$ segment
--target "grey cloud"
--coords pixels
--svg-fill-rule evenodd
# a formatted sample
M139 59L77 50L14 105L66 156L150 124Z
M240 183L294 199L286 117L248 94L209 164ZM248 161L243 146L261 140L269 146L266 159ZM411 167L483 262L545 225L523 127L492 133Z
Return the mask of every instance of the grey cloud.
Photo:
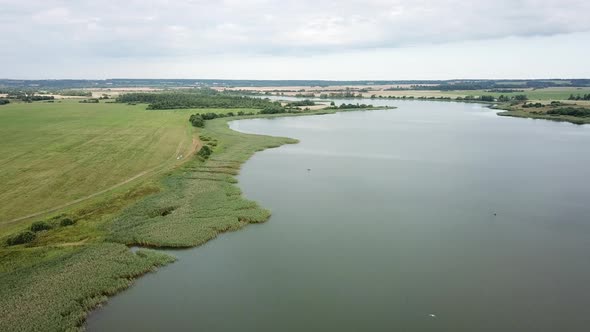
M59 53L73 56L142 57L192 56L231 53L254 54L281 54L286 52L303 54L333 52L356 49L397 47L409 44L426 44L519 36L548 35L590 31L590 24L586 14L590 11L590 2L574 0L512 0L488 1L424 0L409 1L391 0L336 1L284 0L280 1L258 0L232 0L216 1L186 0L116 1L112 0L94 1L48 0L42 1L0 0L0 29L8 43L16 46L7 52L14 56L43 53L48 56Z

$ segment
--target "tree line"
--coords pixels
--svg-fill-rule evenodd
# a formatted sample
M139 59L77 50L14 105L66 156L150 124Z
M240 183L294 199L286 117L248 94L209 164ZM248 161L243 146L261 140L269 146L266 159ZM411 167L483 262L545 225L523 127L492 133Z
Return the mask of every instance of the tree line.
M572 93L567 100L590 100L590 94L579 95L579 94L575 96Z
M280 102L273 102L268 99L255 98L244 96L237 96L229 94L220 93L212 90L205 90L197 92L176 92L154 93L130 93L119 96L116 101L122 103L145 103L149 104L148 109L156 110L161 109L205 108L247 108L264 109L270 107L281 107Z
M547 111L547 114L554 115L565 115L577 117L586 117L590 116L590 109L584 108L563 107L565 108L560 108L554 109Z
M373 108L373 105L369 104L358 104L360 103L354 104L350 104L352 103L347 104L343 103L339 106L336 106L334 102L332 102L330 107L328 108L335 109L356 109Z

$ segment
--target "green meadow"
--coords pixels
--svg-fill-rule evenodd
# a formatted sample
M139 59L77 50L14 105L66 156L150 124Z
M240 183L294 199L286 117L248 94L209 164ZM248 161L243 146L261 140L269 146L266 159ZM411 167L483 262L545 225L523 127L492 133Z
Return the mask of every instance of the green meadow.
M2 186L0 193L0 230L10 224L15 219L61 206L115 186L132 178L145 176L153 170L168 168L178 162L178 155L188 155L191 151L193 131L186 119L189 111L150 112L145 110L145 105L130 106L116 103L81 104L74 100L51 103L11 103L0 108L0 130L2 137L0 148L0 182Z
M567 100L570 95L582 95L590 93L590 89L588 88L562 87L554 87L556 88L533 89L522 89L525 91L519 92L489 92L485 90L468 90L446 91L441 91L440 94L451 97L463 96L476 96L487 95L496 97L496 98L502 95L510 97L516 95L527 95L529 100L540 100L544 101L553 100Z

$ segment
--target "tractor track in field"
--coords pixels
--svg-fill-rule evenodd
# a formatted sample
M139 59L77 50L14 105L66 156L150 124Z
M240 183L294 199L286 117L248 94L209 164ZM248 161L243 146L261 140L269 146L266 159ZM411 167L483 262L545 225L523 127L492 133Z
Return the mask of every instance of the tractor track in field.
M170 160L165 162L150 169L141 172L123 181L104 189L69 202L58 205L48 209L0 223L0 225L6 225L31 218L37 217L49 213L54 212L90 199L118 188L146 175L150 174L151 175L157 174L165 169ZM202 145L199 139L193 137L190 151L188 155L183 157L181 163L187 161L190 156L197 152ZM172 158L177 160L184 140L179 143L179 144Z

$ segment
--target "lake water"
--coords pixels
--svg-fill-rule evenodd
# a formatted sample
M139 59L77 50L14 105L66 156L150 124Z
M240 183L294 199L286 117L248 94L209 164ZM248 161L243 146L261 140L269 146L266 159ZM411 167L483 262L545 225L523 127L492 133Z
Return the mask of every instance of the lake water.
M302 142L258 153L243 166L238 182L245 195L273 211L273 217L265 224L249 226L238 232L225 234L199 248L173 252L180 260L138 280L133 287L109 300L108 304L90 315L87 326L90 331L538 331L590 331L590 127L564 123L501 117L480 105L444 102L367 100L358 102L397 105L399 109L291 118L244 120L230 124L239 131L297 138Z

